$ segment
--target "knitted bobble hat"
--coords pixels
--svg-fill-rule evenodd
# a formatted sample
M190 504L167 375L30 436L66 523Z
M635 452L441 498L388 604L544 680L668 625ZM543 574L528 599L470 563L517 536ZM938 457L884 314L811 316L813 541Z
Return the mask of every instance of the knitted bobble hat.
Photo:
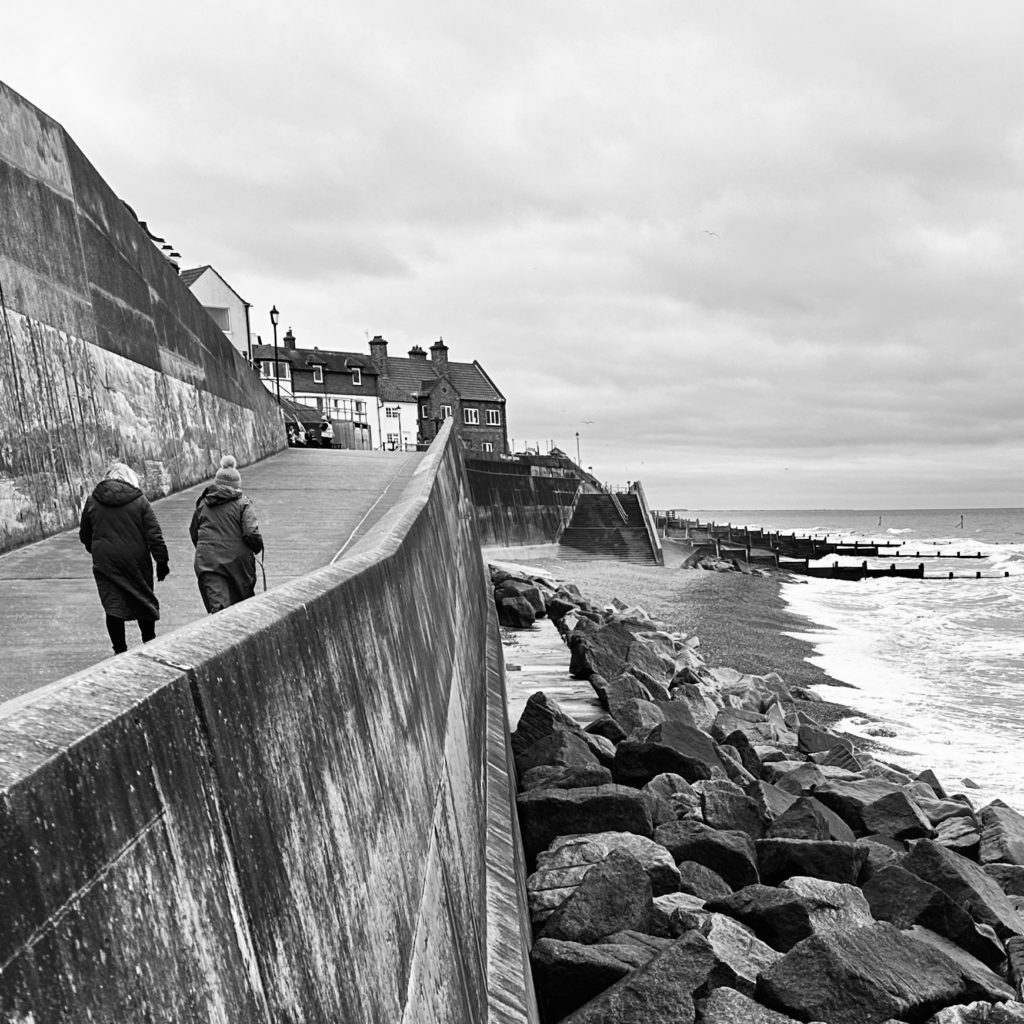
M220 467L217 472L215 477L216 481L235 488L240 487L241 482L241 478L240 474L236 468L236 461L234 457L230 455L224 455L221 460Z

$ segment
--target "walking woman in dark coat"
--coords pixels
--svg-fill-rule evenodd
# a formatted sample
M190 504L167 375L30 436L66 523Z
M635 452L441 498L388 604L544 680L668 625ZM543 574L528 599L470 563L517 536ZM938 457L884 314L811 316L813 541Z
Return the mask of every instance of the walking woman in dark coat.
M139 487L139 478L128 465L118 462L111 465L86 502L82 515L79 534L81 542L92 556L93 571L102 605L106 614L106 626L115 654L127 651L125 622L137 619L143 643L155 638L155 623L159 618L159 603L154 592L153 560L156 564L158 581L164 580L169 573L168 551L154 511Z
M222 458L214 483L205 489L197 502L190 526L190 536L196 549L194 566L202 599L208 612L213 613L253 596L256 582L255 554L263 550L263 543L252 502L240 489L241 480L234 457L227 455Z

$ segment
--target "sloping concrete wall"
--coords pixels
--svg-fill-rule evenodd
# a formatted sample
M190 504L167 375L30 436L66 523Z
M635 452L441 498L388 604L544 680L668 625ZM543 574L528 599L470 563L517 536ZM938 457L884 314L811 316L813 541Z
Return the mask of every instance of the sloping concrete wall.
M57 1021L376 1022L536 1022L528 965L523 862L514 815L500 645L459 453L447 427L392 510L344 560L0 709L0 972L0 1018L44 1024Z
M574 496L581 482L578 476L517 463L477 460L467 455L466 468L481 542L486 546L510 546L552 543L569 514Z
M0 82L0 552L74 525L86 496L114 457L130 463L143 477L150 498L168 493L211 476L223 452L232 452L243 465L285 446L283 422L276 404L249 367L194 298L136 220L58 124Z

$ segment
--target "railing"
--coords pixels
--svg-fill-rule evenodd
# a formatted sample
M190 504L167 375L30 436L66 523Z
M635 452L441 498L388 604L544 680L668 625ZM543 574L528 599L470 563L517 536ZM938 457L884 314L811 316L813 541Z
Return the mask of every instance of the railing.
M628 525L629 517L622 505L617 493L613 492L608 492L614 506L624 525Z
M561 522L554 535L552 542L558 545L565 530L572 519L581 496L584 492L584 487L581 485L577 487L572 500L565 510Z
M633 490L638 500L643 520L658 565L664 565L664 552L658 533L656 523L652 514L648 507L644 490L640 481L634 481Z

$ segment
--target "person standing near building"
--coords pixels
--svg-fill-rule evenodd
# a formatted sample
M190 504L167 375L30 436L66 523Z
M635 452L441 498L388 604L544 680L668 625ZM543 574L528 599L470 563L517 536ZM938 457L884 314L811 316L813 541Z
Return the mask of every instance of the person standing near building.
M263 543L252 501L240 490L241 479L234 456L224 455L213 484L207 487L198 499L190 525L190 536L195 547L194 567L201 596L208 613L214 613L255 595L256 578L255 555L263 550Z
M329 418L325 418L322 423L320 433L322 448L331 448L334 434L332 424Z
M152 507L142 492L137 474L126 463L116 462L110 465L86 502L81 518L79 538L92 558L94 576L106 619L105 624L115 655L127 651L125 621L137 621L143 643L155 638L155 622L160 618L159 603L154 591L153 564L155 560L157 581L163 581L169 574L169 557L160 526Z

